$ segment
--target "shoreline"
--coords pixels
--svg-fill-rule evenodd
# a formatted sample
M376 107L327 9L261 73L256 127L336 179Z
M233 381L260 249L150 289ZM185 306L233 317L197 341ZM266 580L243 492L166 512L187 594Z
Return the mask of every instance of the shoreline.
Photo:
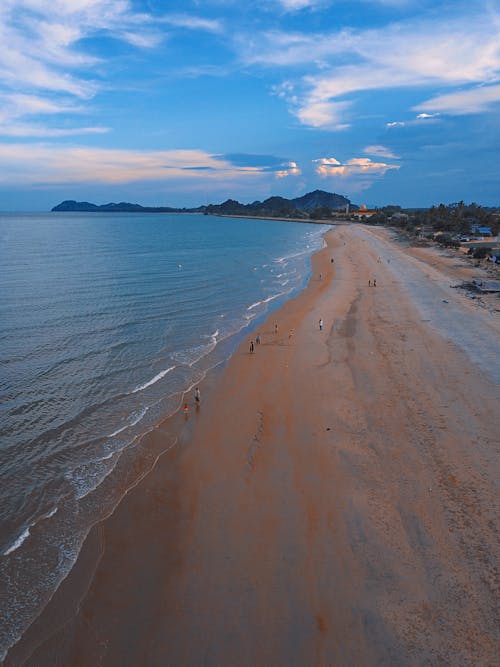
M248 354L249 332L206 394L199 412L184 422L182 413L146 436L152 447L163 441L176 418L181 436L178 444L160 457L153 470L122 500L111 516L93 529L75 567L38 620L9 654L5 665L100 664L258 665L397 664L437 662L446 654L458 664L489 664L495 653L492 580L495 548L493 478L495 391L490 381L456 343L444 339L414 308L413 299L399 284L398 261L405 271L404 252L387 244L391 264L379 262L369 231L345 228L325 234L332 243L312 257L313 273L306 288L268 316L260 328L263 342L253 355ZM460 295L453 295L451 318L462 314ZM422 274L422 290L427 284L426 266L414 265ZM440 319L443 305L431 304ZM366 288L376 274L378 287Z
M327 225L332 227L341 224L346 224L345 221L333 219L311 219L301 218L279 217L275 217L255 216L239 214L229 214L211 213L206 215L211 217L232 218L236 218L258 220L271 220L287 222L296 222Z
M7 651L5 665L9 664L12 655L24 654L25 649L24 644L38 643L39 626L44 626L40 633L45 634L45 626L53 624L52 615L59 616L59 608L66 609L68 601L59 598L73 597L76 602L80 594L74 592L82 587L74 580L80 579L86 580L92 567L89 561L96 557L95 552L101 525L112 519L114 513L129 493L144 481L161 459L173 448L177 447L191 432L192 422L186 423L183 412L183 404L188 401L190 408L190 420L196 417L193 395L194 386L183 391L177 408L173 413L160 418L158 422L138 437L133 449L124 453L140 462L140 449L150 449L154 454L155 461L150 467L147 460L144 465L148 464L148 469L138 473L139 477L118 492L120 498L111 510L91 526L81 545L76 559L71 568L58 585L46 605L25 631L18 641ZM279 298L283 300L277 309L260 315L248 325L231 335L232 342L228 356L203 369L203 378L199 383L204 403L218 382L231 358L244 343L242 342L250 336L289 301L294 299L306 289L312 277L312 265L304 277L302 285L295 288L290 295L283 295ZM326 234L334 228L323 221L317 221L327 227L323 235L323 244ZM168 440L168 446L164 447L154 433L162 433L161 439ZM312 251L309 262L316 254L325 250L325 246ZM38 525L30 527L32 532L37 532L42 528ZM134 464L124 463L128 471ZM52 619L46 624L45 615ZM66 589L73 592L68 594ZM94 556L89 555L94 552Z

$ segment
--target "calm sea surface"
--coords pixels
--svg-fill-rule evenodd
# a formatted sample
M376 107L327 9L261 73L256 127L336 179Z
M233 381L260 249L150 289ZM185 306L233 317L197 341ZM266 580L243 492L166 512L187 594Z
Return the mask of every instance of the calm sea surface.
M90 526L111 512L127 488L133 487L161 453L143 451L140 436L179 407L183 392L202 380L208 370L225 360L235 348L239 334L304 285L308 276L310 255L321 246L325 226L286 222L215 218L201 215L149 214L0 214L0 625L0 658L39 612L72 566Z

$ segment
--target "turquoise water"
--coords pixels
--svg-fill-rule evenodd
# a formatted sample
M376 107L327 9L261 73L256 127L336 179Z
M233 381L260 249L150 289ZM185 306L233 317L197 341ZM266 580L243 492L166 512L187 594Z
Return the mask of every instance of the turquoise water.
M6 593L1 600L0 657L41 609L73 563L89 527L112 510L127 487L133 486L159 453L141 451L140 436L178 408L184 392L202 380L208 370L225 360L232 352L241 334L303 285L308 277L310 254L321 246L326 226L287 222L217 218L200 215L152 214L0 214L1 299L0 308L0 585Z

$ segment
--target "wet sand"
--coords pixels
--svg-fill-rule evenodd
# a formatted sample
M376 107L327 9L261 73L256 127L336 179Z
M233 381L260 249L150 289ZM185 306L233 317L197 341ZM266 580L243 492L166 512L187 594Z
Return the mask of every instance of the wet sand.
M457 290L451 290L449 269L430 265L373 231L359 225L340 227L328 234L329 246L313 258L313 278L305 291L287 303L260 328L262 343L249 354L249 335L210 391L204 392L199 412L192 405L187 423L181 414L147 436L153 444L180 431L180 442L161 458L153 471L125 497L112 516L92 531L76 566L47 609L5 661L7 665L282 667L373 665L497 665L498 653L498 401L498 353L492 363L491 352L499 342L498 314L473 308ZM473 351L468 329L482 331ZM377 288L367 286L376 276Z

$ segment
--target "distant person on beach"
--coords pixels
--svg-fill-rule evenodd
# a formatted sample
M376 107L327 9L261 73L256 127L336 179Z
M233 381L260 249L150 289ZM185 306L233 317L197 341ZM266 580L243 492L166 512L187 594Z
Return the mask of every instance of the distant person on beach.
M195 403L198 408L201 402L201 393L199 388L197 386L194 393Z
M368 284L369 288L371 285L371 281L369 278Z
M334 263L334 258L331 258L331 263Z
M292 328L289 332L288 337L290 343L291 343L293 336L293 330Z
M373 279L373 286L376 287L377 286L376 283L376 279Z
M279 324L275 323L274 328L274 333L277 334L278 332L278 325Z
M250 342L250 350L249 348L250 353L254 353L254 343L252 339Z
M189 409L189 407L187 403L185 403L184 406L183 410L184 412L184 416L186 420L188 419Z
M319 330L322 331L323 327L323 320L321 317L319 320Z
M256 344L259 345L260 345L261 341L260 334L257 334L256 339Z

